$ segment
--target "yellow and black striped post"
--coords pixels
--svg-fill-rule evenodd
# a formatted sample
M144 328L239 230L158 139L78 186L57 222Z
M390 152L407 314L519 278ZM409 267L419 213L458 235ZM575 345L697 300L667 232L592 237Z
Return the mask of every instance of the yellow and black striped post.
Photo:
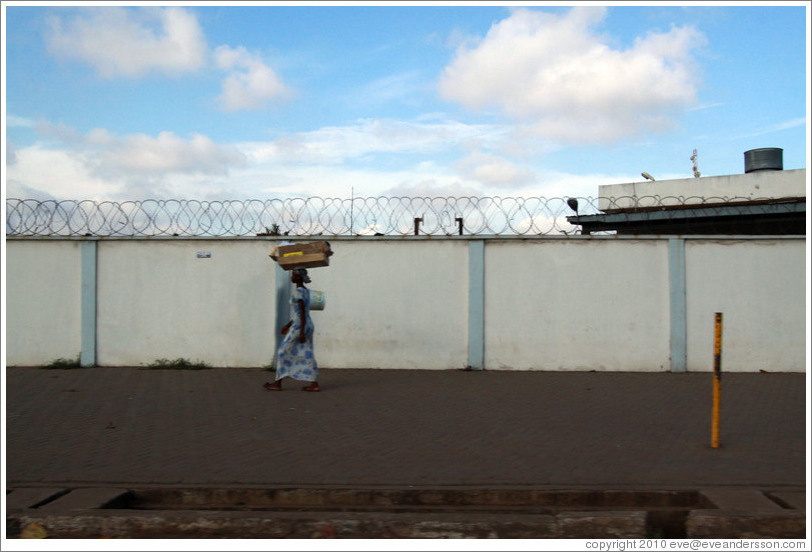
M720 398L721 392L721 363L722 341L722 313L716 312L715 317L714 348L714 374L713 399L711 445L714 449L719 447Z

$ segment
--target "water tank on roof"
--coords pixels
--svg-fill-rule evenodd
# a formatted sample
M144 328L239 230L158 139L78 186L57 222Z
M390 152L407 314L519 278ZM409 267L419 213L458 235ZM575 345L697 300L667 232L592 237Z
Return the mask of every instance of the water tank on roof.
M745 164L745 173L747 173L764 170L783 170L783 148L760 148L744 152Z

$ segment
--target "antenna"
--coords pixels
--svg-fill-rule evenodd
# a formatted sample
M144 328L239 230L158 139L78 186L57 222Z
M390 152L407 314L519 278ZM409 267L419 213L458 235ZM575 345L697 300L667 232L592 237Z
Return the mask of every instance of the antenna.
M701 176L701 174L698 169L698 154L697 149L694 149L692 155L690 159L693 163L693 175L696 179L697 178Z

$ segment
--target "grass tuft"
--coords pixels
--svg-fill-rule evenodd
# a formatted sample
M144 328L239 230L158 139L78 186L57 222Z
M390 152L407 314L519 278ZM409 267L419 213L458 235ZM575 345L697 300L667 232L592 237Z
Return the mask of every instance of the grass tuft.
M192 362L186 359L181 358L173 360L169 360L164 358L165 359L158 359L145 367L149 369L163 369L186 370L196 370L209 369L212 367L208 364L200 361Z
M41 367L43 369L76 369L81 368L80 360L78 356L75 360L71 360L63 358L59 358L53 361L48 364Z

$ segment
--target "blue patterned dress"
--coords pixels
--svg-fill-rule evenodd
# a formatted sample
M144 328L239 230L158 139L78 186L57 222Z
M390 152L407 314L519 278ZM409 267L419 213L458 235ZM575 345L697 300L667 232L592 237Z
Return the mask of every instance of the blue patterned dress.
M293 323L282 341L277 353L276 380L288 377L307 382L317 381L318 368L314 353L313 337L314 327L310 314L310 294L306 287L297 287L292 291L291 302L294 307L292 319ZM301 317L298 304L299 299L304 302L305 314L305 342L300 344L299 340L301 325Z

